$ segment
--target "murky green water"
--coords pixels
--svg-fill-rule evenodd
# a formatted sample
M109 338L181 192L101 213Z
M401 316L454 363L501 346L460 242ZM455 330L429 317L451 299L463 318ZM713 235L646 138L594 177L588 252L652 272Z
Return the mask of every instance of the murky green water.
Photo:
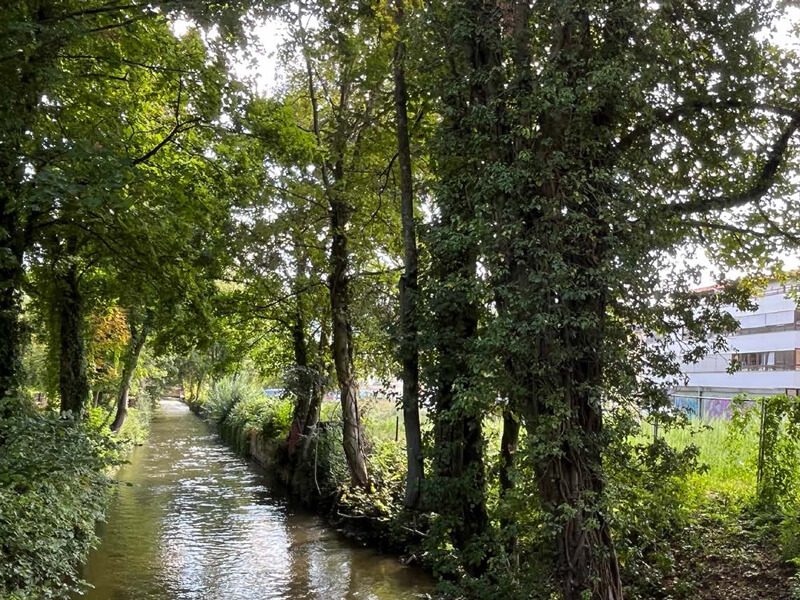
M263 479L257 471L216 440L203 423L178 402L165 400L156 415L148 444L135 450L130 463L121 469L117 478L123 482L112 503L106 524L101 528L102 545L92 553L84 571L84 578L95 587L80 598L100 600L178 600L335 599L394 600L418 598L432 587L425 574L370 550L354 547L323 524L317 517L295 511L263 485Z

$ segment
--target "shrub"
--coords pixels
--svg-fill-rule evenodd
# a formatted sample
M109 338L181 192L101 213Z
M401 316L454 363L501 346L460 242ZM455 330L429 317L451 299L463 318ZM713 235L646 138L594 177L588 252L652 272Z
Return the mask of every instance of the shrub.
M627 595L636 598L655 597L661 588L663 579L672 574L676 564L674 553L676 538L688 525L694 500L691 484L692 476L703 468L698 463L698 448L691 443L681 448L672 447L663 436L653 440L642 440L638 435L638 424L627 416L617 413L609 421L609 428L616 428L614 439L606 454L605 466L608 483L607 500L624 582L628 586Z
M268 409L263 411L261 423L261 431L266 438L283 438L287 437L291 426L293 411L293 405L291 401L274 399L267 399L267 403Z
M261 432L266 439L285 438L288 434L291 423L293 407L290 401L262 396L248 397L238 402L232 407L224 421L225 426L240 431L247 437L253 432Z
M18 600L62 598L81 587L78 570L89 550L96 543L95 522L103 517L111 481L106 474L109 467L119 463L118 446L105 435L85 424L61 418L55 413L38 413L31 409L15 406L0 417L0 597Z
M213 383L204 406L207 415L210 420L218 424L222 424L237 404L246 400L259 399L264 397L261 387L248 377L237 376L227 376Z
M284 438L288 435L291 424L293 405L291 401L278 398L271 398L264 395L262 387L249 377L226 377L214 383L210 391L205 405L206 415L209 420L217 424L223 437L230 442L240 451L245 451L248 446L250 434L260 431L266 440Z
M329 422L321 422L310 438L306 451L299 461L293 475L291 486L294 494L305 503L313 505L317 497L326 500L336 497L349 480L349 473L341 442L341 428Z
M758 447L751 460L753 468L758 474L754 508L759 519L777 524L784 558L796 564L800 562L800 526L797 521L800 510L800 399L796 396L778 395L756 399L755 405L749 409L740 401L732 421L732 438L737 439L758 431Z

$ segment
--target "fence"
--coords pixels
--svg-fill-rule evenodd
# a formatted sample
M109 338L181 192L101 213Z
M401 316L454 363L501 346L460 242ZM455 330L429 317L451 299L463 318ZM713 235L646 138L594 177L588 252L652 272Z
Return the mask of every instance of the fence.
M691 416L705 420L722 419L731 419L733 411L731 398L704 396L701 392L698 396L684 395L671 395L674 407L683 409Z

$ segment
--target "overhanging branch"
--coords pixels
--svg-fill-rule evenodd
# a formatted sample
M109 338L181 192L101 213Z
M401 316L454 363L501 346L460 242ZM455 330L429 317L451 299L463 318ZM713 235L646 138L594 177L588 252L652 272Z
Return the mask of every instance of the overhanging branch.
M199 123L200 119L195 117L182 122L176 123L170 132L156 145L144 154L132 160L132 165L135 166L146 162L181 133L190 129L194 124Z
M733 208L758 202L766 195L776 182L791 140L800 127L800 112L795 112L791 120L774 142L760 171L748 189L741 193L728 196L718 196L710 198L698 198L682 203L668 205L666 209L668 214L677 216L698 213L705 213Z

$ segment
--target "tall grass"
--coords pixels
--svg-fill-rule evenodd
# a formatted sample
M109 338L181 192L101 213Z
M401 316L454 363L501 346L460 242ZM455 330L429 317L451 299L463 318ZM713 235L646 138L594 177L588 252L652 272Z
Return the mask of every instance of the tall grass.
M285 438L288 434L291 424L293 405L292 401L288 399L269 397L264 394L263 387L257 379L246 376L226 377L214 382L203 405L207 419L219 426L221 435L235 445L236 449L243 452L248 447L251 433L260 432L266 440Z
M710 495L721 495L738 502L746 502L752 499L756 489L758 446L758 431L756 427L748 427L743 431L739 431L727 420L703 421L699 419L692 419L687 426L660 427L657 435L674 448L681 450L693 444L699 451L698 457L701 469L691 476L692 490L699 502ZM642 438L653 439L653 428L651 423L642 423Z

